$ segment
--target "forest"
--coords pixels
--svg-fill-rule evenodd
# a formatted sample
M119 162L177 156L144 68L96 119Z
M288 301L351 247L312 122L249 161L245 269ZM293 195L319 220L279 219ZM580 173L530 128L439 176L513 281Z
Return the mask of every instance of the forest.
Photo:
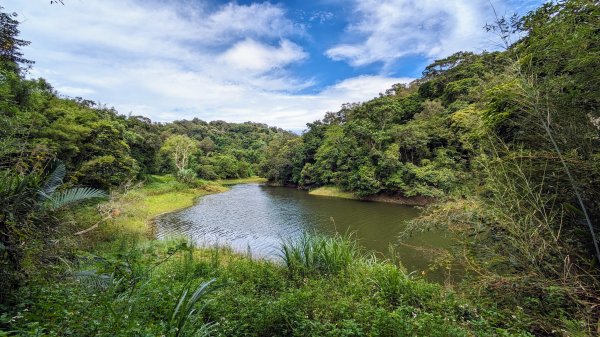
M61 96L46 80L27 77L31 63L21 49L30 43L19 37L19 20L0 9L0 336L197 336L510 336L591 336L600 334L600 6L594 0L568 0L548 3L522 17L500 18L485 28L505 43L501 52L460 52L429 64L417 81L395 85L367 102L349 103L309 124L301 135L261 123L191 120L157 123L143 116L124 115L106 105L81 98ZM301 242L282 242L283 264L254 260L224 248L200 248L184 240L155 240L146 226L155 215L191 205L197 196L223 191L226 180L265 177L269 184L307 190L329 187L363 200L376 197L427 200L422 212L399 237L430 231L448 231L453 239L451 248L436 251L431 268L460 269L464 275L459 281L436 284L409 273L399 261L379 261L361 253L351 236L305 236Z

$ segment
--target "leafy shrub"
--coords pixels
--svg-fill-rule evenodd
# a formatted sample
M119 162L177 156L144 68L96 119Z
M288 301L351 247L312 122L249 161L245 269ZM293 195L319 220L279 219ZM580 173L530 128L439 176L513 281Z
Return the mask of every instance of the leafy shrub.
M182 169L177 172L176 177L177 181L190 186L196 186L198 182L197 181L196 173L191 169Z
M97 157L83 163L77 172L73 176L74 182L81 184L107 189L113 186L117 186L135 178L139 170L139 166L135 160L129 156L121 157L116 157L112 155L106 155Z
M0 171L0 206L0 263L1 267L0 277L1 281L0 297L3 301L14 300L7 298L15 288L19 286L19 280L23 275L23 259L27 250L35 250L44 245L44 236L48 235L57 221L54 215L58 210L83 200L106 197L106 194L102 191L91 188L80 188L61 189L66 172L65 165L61 162L51 164L54 168L50 173L32 172L26 175L20 175L12 170Z
M200 165L196 166L196 171L198 175L201 179L211 180L215 180L219 179L219 175L216 172L216 168L212 165Z

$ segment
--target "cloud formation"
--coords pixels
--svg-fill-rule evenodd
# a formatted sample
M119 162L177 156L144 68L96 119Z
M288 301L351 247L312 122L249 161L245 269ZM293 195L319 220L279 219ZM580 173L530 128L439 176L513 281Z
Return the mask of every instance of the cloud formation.
M275 69L280 69L292 63L300 61L308 57L308 54L298 45L286 39L281 40L278 47L263 44L252 39L246 39L237 43L220 56L226 65L236 69L260 73Z
M421 55L431 60L448 56L456 52L466 50L478 52L485 50L497 49L498 45L484 29L485 24L493 22L493 11L489 0L457 0L449 1L427 0L355 0L353 4L353 16L346 30L347 42L337 44L326 51L326 55L335 61L344 61L355 67L381 62L387 67L403 57L411 55ZM507 3L497 1L494 5L500 12L504 14ZM522 1L528 3L532 1Z
M33 43L24 50L27 57L37 61L30 75L47 78L61 94L72 96L82 96L114 107L123 114L140 114L161 122L198 117L205 120L256 121L296 130L302 129L305 123L321 118L326 111L338 110L342 103L368 100L396 83L411 81L404 75L391 76L389 72L361 72L338 66L330 59L339 60L357 66L378 62L390 65L407 55L422 54L428 57L436 57L467 48L477 48L484 39L481 30L485 0L460 0L445 2L430 0L356 0L344 34L342 17L328 10L300 11L269 2L244 4L234 2L216 5L208 1L170 0L166 1L118 0L92 1L74 0L55 6L32 1L6 0L3 4L7 11L18 12L22 38ZM323 27L337 27L316 51L314 35ZM314 70L297 70L319 58ZM346 34L344 43L333 44ZM324 49L331 59L322 56ZM318 81L326 78L327 84Z

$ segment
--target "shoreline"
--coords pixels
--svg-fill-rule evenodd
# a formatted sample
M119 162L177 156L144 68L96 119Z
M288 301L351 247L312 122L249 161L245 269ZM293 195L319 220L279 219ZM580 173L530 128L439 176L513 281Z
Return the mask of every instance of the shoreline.
M168 203L161 206L167 206L168 209L156 214L154 214L145 219L147 230L151 240L158 240L155 235L156 233L156 219L161 216L186 209L193 206L198 203L199 199L208 195L222 193L228 191L230 186L241 184L264 183L268 180L264 178L258 177L248 177L250 178L232 179L211 181L202 187L187 187L186 189L179 191L169 191L164 193L153 195L147 195L145 201L150 201L151 203L153 197L158 197L155 199L161 199L160 196L164 199L171 197L169 196L177 197L177 202L183 203L171 208L168 208ZM141 187L140 190L146 189L151 190L150 184ZM187 194L192 194L188 199ZM154 176L154 178L159 178L161 176Z
M340 198L353 200L366 201L379 202L410 206L417 206L422 207L427 206L437 201L433 198L422 196L409 197L398 195L381 194L364 197L358 197L352 192L343 191L338 186L322 186L308 191L309 195L328 197Z

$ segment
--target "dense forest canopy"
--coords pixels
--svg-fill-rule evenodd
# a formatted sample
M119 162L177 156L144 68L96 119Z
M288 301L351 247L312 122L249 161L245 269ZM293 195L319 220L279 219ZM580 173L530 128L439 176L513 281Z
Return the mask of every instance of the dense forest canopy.
M344 104L339 111L326 113L323 119L309 123L302 136L260 123L188 120L157 124L142 116L125 116L108 107L82 98L61 97L45 79L26 79L30 63L19 49L29 43L19 39L18 23L12 15L1 12L0 107L0 242L2 301L10 300L10 291L26 280L31 257L48 247L61 218L59 212L44 205L38 193L60 166L67 172L58 190L85 185L109 191L135 181L142 181L150 174L173 173L181 183L199 186L206 180L263 176L272 183L307 189L331 185L364 197L380 195L429 198L436 201L411 225L414 231L447 230L456 238L456 248L442 254L442 264L460 264L467 275L464 290L477 283L481 296L488 299L506 318L516 306L530 313L520 328L542 335L580 321L591 331L598 325L600 292L598 234L600 223L600 4L591 0L570 0L548 3L518 20L499 19L492 27L504 40L507 50L481 53L460 52L426 66L421 78L411 83L397 85L367 102ZM507 38L518 31L523 37L512 44Z
M600 258L597 234L600 228L600 71L600 7L597 1L573 0L546 4L523 18L509 20L501 18L488 28L499 34L507 47L505 51L480 53L460 52L426 66L421 78L407 85L397 85L371 101L345 105L337 112L327 113L322 120L310 124L300 138L272 141L263 174L271 180L308 189L325 185L334 185L362 196L380 195L427 196L443 201L428 209L422 217L413 223L415 231L449 230L460 238L452 260L459 261L483 280L498 302L515 306L524 305L512 297L514 291L525 297L537 293L540 297L551 296L549 288L558 278L567 291L563 302L582 304L591 298L598 298L598 265ZM518 32L524 37L511 44L509 37ZM538 318L540 330L548 323L546 318Z
M451 192L466 181L459 174L468 170L482 145L492 135L510 146L552 150L541 122L542 116L555 129L554 133L566 147L564 151L583 146L581 151L591 155L597 143L596 129L584 126L597 125L599 92L596 48L598 28L596 3L565 2L553 5L549 4L511 26L497 27L524 32L525 37L512 45L507 51L477 54L461 52L426 66L422 78L408 85L397 85L371 101L343 106L340 111L327 114L323 120L310 123L301 141L291 141L287 147L275 142L273 146L284 151L281 157L292 161L285 171L267 173L271 179L308 188L316 185L333 184L366 195L382 192L401 192L407 195L423 195L440 196ZM548 111L532 113L530 104L543 104ZM533 87L524 89L521 84ZM296 156L288 156L289 150ZM526 89L530 92L517 92Z
M275 138L290 134L286 131L258 123L229 123L221 121L206 122L198 119L161 124L152 122L143 116L125 116L112 109L81 98L62 98L45 80L24 80L10 69L2 69L3 80L1 84L3 109L2 122L10 127L2 129L3 152L1 165L5 168L14 168L23 173L41 168L49 159L56 158L62 160L68 168L70 185L81 184L108 189L127 181L141 178L143 174L175 171L176 167L174 160L162 148L169 138L175 135L185 136L197 141L198 145L191 149L190 158L186 165L204 179L241 178L257 174L259 165L264 158L266 144Z

